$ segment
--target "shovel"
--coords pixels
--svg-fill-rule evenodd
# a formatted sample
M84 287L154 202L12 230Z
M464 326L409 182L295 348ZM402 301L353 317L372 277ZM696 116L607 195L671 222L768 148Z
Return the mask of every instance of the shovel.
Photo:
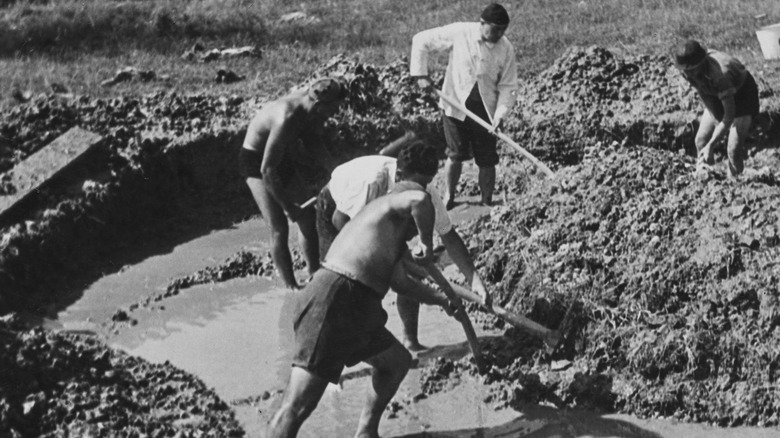
M544 164L506 135L495 131L492 126L475 114L466 108L455 99L445 94L441 91L435 88L433 88L437 95L442 99L465 114L474 121L479 124L504 142L527 158L540 169L549 177L553 177L553 172Z
M576 316L580 314L581 304L577 299L568 308L557 330L550 329L528 318L509 311L494 303L487 310L515 327L542 339L546 346L546 352L550 355L555 352L564 338L564 334L569 331ZM481 304L483 299L470 290L460 285L447 281L453 291L460 297L469 301Z
M461 324L465 332L469 347L474 357L475 364L480 372L485 372L485 365L482 358L477 336L460 299L452 287L451 283L447 280L438 268L432 262L423 265L423 267L429 275L442 290L455 307L456 314L461 315L457 319Z

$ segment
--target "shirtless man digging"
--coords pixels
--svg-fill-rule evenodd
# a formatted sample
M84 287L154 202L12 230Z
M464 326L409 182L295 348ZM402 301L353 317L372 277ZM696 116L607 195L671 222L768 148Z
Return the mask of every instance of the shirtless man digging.
M412 356L385 327L387 314L382 307L382 300L388 289L395 270L404 269L403 264L431 263L434 210L429 194L424 189L432 177L425 181L404 181L397 184L392 192L369 203L348 222L334 240L318 271L302 291L300 305L294 319L296 345L291 376L280 408L270 420L269 437L295 437L302 424L317 406L329 382L337 383L344 367L363 361L373 366L372 377L367 386L365 403L360 416L356 437L378 437L378 426L383 412L411 366ZM449 312L453 307L444 294L432 289L419 289L431 295L412 296L420 302L440 305ZM410 253L406 243L417 234L421 237L413 257ZM418 289L396 291L413 295Z
M367 204L393 190L398 181L411 181L423 184L439 171L436 149L420 140L413 133L408 133L382 150L396 149L397 159L390 156L370 155L359 157L338 166L333 170L329 183L320 192L317 202L317 225L320 253L322 257L326 254L334 238L347 222ZM443 203L436 190L425 186L434 207L434 229L440 236L443 244L453 261L464 275L471 290L479 296L481 304L490 309L491 298L475 268L465 244L453 225ZM410 351L415 352L427 349L418 341L419 302L401 293L396 301L403 328L401 341ZM391 287L396 291L428 287L413 277L426 277L425 273L415 273L411 276L399 269L391 282Z
M239 155L239 169L252 193L262 215L271 227L271 255L276 268L288 288L295 289L299 287L294 274L292 259L288 245L289 228L288 219L298 224L300 241L310 275L319 268L319 254L314 209L303 209L298 205L314 193L307 193L306 186L296 168L302 162L316 160L330 169L334 163L314 134L328 118L338 111L340 102L346 97L346 90L339 80L332 78L324 78L316 81L307 88L290 94L265 105L250 122L244 142Z

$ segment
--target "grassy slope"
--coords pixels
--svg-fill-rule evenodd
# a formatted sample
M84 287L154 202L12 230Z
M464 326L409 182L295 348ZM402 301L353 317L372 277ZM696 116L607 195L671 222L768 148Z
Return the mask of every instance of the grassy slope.
M0 104L10 104L12 90L49 91L50 83L60 83L74 93L109 96L120 92L143 93L159 89L193 92L276 95L305 78L315 67L339 51L356 55L364 62L385 63L407 54L413 32L454 21L476 19L482 6L473 2L394 0L317 0L298 2L293 6L283 0L193 0L185 2L136 0L123 2L96 0L73 1L2 0L0 12ZM665 53L676 39L687 37L699 38L707 45L735 53L756 72L777 76L777 63L764 63L754 31L761 26L780 21L780 3L773 0L732 1L606 0L527 0L504 2L513 18L507 35L516 45L522 76L535 74L547 67L570 45L600 45L623 53ZM196 42L202 42L208 49L255 44L263 49L263 57L227 60L208 64L182 60L179 56ZM128 83L109 88L99 87L100 82L111 78L117 69L128 66L150 70L170 78L146 83ZM225 66L248 79L229 86L214 83L217 68ZM301 10L319 22L280 24L279 16Z

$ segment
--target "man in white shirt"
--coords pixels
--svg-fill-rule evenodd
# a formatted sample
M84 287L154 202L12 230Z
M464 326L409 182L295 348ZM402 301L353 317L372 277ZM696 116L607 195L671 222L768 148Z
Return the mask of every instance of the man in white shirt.
M317 225L320 253L322 259L341 228L370 202L391 192L397 183L425 181L424 175L436 174L438 164L435 149L412 136L407 135L398 140L392 149L400 150L397 159L389 156L373 155L356 158L335 168L329 183L320 193L317 203ZM476 270L464 242L455 230L443 203L436 190L429 186L424 189L429 193L435 211L434 230L439 234L448 253L465 277L472 290L480 296L486 304L490 307L490 296ZM418 351L426 348L419 343L418 334L419 301L399 293L397 304L403 327L403 345L411 351ZM416 291L428 287L408 275L400 275L393 278L390 286L397 291Z
M515 101L513 94L517 87L517 71L514 47L504 35L509 23L509 17L504 7L493 2L482 11L480 22L459 22L419 32L413 37L410 60L410 75L418 78L419 87L430 89L432 83L428 75L428 57L431 52L449 52L449 60L444 78L443 93L455 99L492 126L494 131L500 129L504 118L511 109ZM445 167L447 187L446 209L454 208L456 191L462 169L462 162L473 157L479 169L478 183L483 204L491 205L496 175L495 167L498 163L497 144L494 135L469 118L460 110L441 99L440 104L444 111L443 121L448 157Z

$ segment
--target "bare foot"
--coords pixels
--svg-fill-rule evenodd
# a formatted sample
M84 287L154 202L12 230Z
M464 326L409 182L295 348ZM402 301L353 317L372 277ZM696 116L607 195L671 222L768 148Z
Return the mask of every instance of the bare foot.
M418 342L419 341L404 340L403 343L404 347L411 352L417 352L427 350L429 347L423 345Z

